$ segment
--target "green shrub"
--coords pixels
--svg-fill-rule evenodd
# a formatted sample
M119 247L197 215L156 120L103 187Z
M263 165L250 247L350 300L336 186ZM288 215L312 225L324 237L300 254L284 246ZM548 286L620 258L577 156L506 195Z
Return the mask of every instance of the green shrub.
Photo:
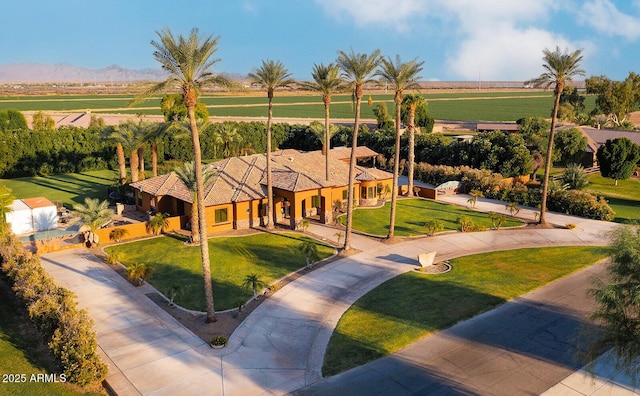
M72 292L56 285L54 281L42 267L39 258L23 251L21 242L7 232L0 240L0 261L3 271L9 279L16 295L25 305L31 319L39 329L68 380L79 385L84 386L102 381L106 377L107 366L102 363L97 353L97 343L92 321L84 310L78 310Z
M521 183L508 184L501 175L485 170L479 170L466 167L453 167L421 163L416 165L416 179L436 186L445 182L455 180L465 182L467 190L476 190L482 192L486 198L512 202L522 205L534 207L539 207L541 200L541 190L537 188L529 188ZM611 221L615 217L615 213L604 199L586 191L565 189L563 185L556 184L549 196L547 202L549 210L555 211L598 220Z
M579 164L569 164L566 169L561 178L562 182L568 185L570 189L581 189L587 186L589 182L583 166Z

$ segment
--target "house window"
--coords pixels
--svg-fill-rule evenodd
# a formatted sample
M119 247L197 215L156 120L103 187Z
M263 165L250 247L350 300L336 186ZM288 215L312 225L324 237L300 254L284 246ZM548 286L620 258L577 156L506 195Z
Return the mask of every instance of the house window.
M140 207L142 207L142 192L138 191L137 190L136 196L137 194L137 205Z
M367 198L366 195L366 187L361 187L361 194L360 192L361 199L365 199Z
M217 224L218 223L223 223L228 221L228 215L227 208L223 208L225 209L216 209L214 213L215 213L215 218L214 222Z
M375 188L373 187L368 187L368 189L367 198L370 199L375 198Z
M347 200L348 198L348 189L346 189L342 191L342 198L343 200Z
M321 206L321 196L319 195L317 196L312 196L312 207L316 208L320 208Z

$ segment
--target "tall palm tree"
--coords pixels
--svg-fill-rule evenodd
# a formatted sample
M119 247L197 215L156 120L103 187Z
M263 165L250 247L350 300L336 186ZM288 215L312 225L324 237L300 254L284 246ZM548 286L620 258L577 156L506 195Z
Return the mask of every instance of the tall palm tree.
M106 142L114 143L116 148L116 156L118 161L119 169L119 184L122 185L126 184L127 178L126 164L125 153L122 142L118 138L114 126L107 126L103 128L102 126L100 139Z
M153 123L146 129L143 138L144 141L149 143L151 148L152 174L153 178L154 177L158 176L158 141L166 132L167 123Z
M399 170L400 142L401 106L403 98L403 91L410 89L417 89L419 86L417 81L418 75L422 70L422 66L424 62L420 62L415 59L405 63L402 62L399 56L396 56L395 61L388 57L382 59L380 68L376 73L380 78L380 80L393 86L395 90L394 100L396 109L396 116L395 125L396 131L393 174L392 193L389 230L387 238L392 240L394 236L397 196Z
M338 65L331 63L329 65L319 64L315 64L312 73L313 81L303 83L302 86L307 89L322 93L325 112L325 129L323 145L323 152L325 155L325 166L326 180L329 181L329 162L330 140L331 136L330 129L330 110L331 96L335 93L339 92L342 88L344 83L340 75L340 69Z
M135 182L139 180L140 153L139 149L143 144L144 126L141 121L140 124L131 120L121 123L113 129L113 131L109 136L110 139L123 147L123 152L128 152L131 177L131 181Z
M220 60L213 57L216 51L219 38L212 35L204 37L200 36L197 28L193 28L187 38L180 35L176 38L168 28L157 32L159 41L152 40L151 44L155 47L154 57L170 75L166 80L155 85L137 97L138 101L157 93L165 91L172 87L177 87L181 90L187 109L193 147L195 167L197 198L197 208L199 216L199 229L202 236L200 246L207 311L207 323L216 321L215 315L208 243L207 238L207 226L204 201L204 184L201 165L201 151L195 112L198 96L203 86L212 85L227 87L231 86L231 82L227 78L214 74L210 69Z
M197 196L197 184L195 174L195 162L186 162L183 166L175 169L174 172L177 176L191 193L192 195L191 230L192 236L191 238L193 243L200 243L200 231L198 226L199 220L197 206L198 197ZM215 175L211 167L203 166L202 169L203 181L206 188L212 181L212 179Z
M355 53L352 48L348 54L343 51L338 51L338 59L336 61L342 72L342 76L352 93L352 97L355 102L355 114L353 131L352 146L349 168L347 215L347 221L345 235L344 250L346 251L350 249L354 200L354 186L356 157L357 139L360 120L360 106L364 90L364 84L371 81L371 78L381 59L381 55L379 50L375 50L371 54Z
M273 98L275 89L293 84L295 80L291 78L291 74L280 61L267 60L263 60L261 66L253 69L249 75L249 79L267 90L268 102L267 139L266 145L267 179L267 221L266 225L267 229L273 229L275 222L275 213L273 209L273 188L271 162L271 137Z
M426 100L422 95L416 94L409 94L403 97L403 104L408 104L408 113L406 122L409 135L408 140L408 189L407 196L413 196L414 194L413 190L414 184L415 142L415 134L416 130L415 121L416 108L422 104L426 104Z
M569 53L567 49L562 53L560 49L557 45L553 52L548 49L543 50L543 58L544 62L543 67L546 71L538 77L529 82L536 87L542 87L547 89L553 86L555 95L549 138L546 155L539 224L546 224L546 217L547 199L549 188L549 176L551 168L554 137L560 98L565 86L571 83L574 76L581 76L585 75L585 71L579 67L583 58L581 49Z

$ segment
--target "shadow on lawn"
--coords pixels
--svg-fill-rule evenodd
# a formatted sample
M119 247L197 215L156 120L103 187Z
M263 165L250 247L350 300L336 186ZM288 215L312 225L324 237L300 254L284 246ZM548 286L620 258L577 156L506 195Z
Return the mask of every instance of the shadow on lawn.
M382 332L375 322L368 324L377 328L382 341L369 340L354 329L347 334L336 328L328 347L323 370L323 375L335 375L294 393L299 395L324 393L339 394L354 394L369 390L398 395L441 393L483 394L489 377L480 374L496 371L495 363L502 360L512 372L542 372L549 369L553 374L546 375L551 383L536 380L526 384L527 393L538 394L565 377L568 370L578 369L584 364L579 357L579 353L587 342L583 335L597 336L602 329L587 320L582 306L588 297L577 298L578 302L564 306L522 299L506 302L501 298L484 293L452 281L436 281L424 276L394 278L385 284L386 296L380 293L366 295L355 304L358 309L372 313L395 326ZM407 348L390 355L384 344L388 333L406 333L409 338L416 340L437 329L441 332L411 344ZM497 375L491 380L500 381L499 389L509 389L517 384L517 376ZM487 315L475 316L499 305L498 309ZM352 367L356 367L337 376L335 374Z

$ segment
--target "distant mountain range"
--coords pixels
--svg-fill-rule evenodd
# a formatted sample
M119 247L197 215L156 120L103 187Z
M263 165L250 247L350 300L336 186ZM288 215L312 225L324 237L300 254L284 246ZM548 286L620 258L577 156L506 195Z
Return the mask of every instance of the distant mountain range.
M159 81L166 77L166 73L161 68L153 69L145 69L137 70L124 68L117 65L113 65L99 69L90 69L69 64L57 64L53 65L34 63L18 63L10 64L0 65L0 83L114 83L126 83L144 81ZM222 73L232 79L244 79L246 76L239 74Z

